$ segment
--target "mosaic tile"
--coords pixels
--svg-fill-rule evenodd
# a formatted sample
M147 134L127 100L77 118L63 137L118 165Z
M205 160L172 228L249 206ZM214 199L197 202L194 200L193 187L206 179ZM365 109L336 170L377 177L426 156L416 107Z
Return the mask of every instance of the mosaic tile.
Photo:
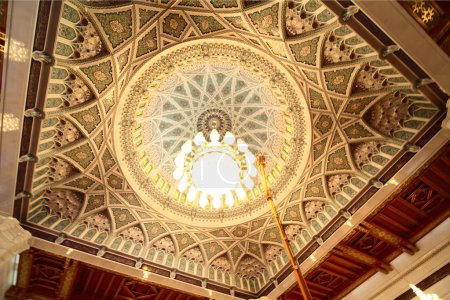
M151 30L138 41L136 56L136 57L140 57L144 55L154 51L158 48L158 44L156 32L156 28L154 28Z
M111 13L96 13L95 15L99 21L108 38L111 43L112 47L115 48L131 37L132 33L132 14L131 10L126 10L128 11L123 11Z
M353 73L354 67L333 71L324 72L324 75L326 83L328 90L336 92L344 95L347 93L347 89L351 74Z
M86 213L101 207L105 205L106 204L104 195L90 195L88 196L87 197L87 204L84 212Z
M75 118L82 126L88 133L90 133L96 129L100 123L101 122L100 113L97 106L95 105L90 108L76 113L71 114L71 116Z
M191 17L195 24L198 28L202 34L206 34L214 32L225 29L225 27L218 21L213 17L211 16L198 16L192 15Z
M166 16L163 22L163 32L167 34L171 35L179 39L183 32L186 28L187 24L186 20L184 19L182 15L173 13L170 13L170 14Z
M86 143L84 144L64 153L67 156L78 163L78 164L84 168L87 168L95 158L94 154L89 144Z
M326 169L327 167L327 171L343 170L347 170L351 169L350 164L349 164L345 150L345 148L341 148L328 155L327 164Z
M112 214L113 214L116 226L116 230L122 227L135 221L137 220L135 218L128 209L115 208L111 208Z
M107 89L111 85L113 81L112 74L111 61L107 61L102 63L88 67L80 68L81 71L86 74L86 75L91 81L97 89L100 94Z
M279 32L278 23L278 3L270 7L257 12L252 13L248 15L256 29L257 29L259 33L272 36L280 36Z
M316 53L317 53L319 37L314 38L314 39L300 43L294 44L290 44L289 46L293 54L296 61L299 62L315 66L316 64Z

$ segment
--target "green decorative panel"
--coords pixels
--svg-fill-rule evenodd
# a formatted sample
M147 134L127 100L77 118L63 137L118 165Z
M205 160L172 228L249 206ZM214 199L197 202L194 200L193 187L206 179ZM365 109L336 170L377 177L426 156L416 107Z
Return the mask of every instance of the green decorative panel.
M80 68L83 73L89 78L96 88L99 94L103 92L113 83L111 61L107 61L97 65L89 66L91 67Z
M95 14L107 36L113 48L115 48L131 37L132 33L132 13L131 10L112 13L99 13Z
M300 43L296 44L293 44L289 45L292 52L296 61L299 62L309 65L311 65L315 66L316 64L316 55L318 48L319 37L314 38L314 39Z

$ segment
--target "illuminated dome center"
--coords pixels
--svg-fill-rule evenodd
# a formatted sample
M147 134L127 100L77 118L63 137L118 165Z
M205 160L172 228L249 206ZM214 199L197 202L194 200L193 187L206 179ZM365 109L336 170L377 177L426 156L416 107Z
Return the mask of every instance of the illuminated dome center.
M193 163L192 174L192 180L196 187L203 189L229 189L234 188L239 181L239 167L237 161L227 152L222 153L217 151L208 153L200 157Z
M184 143L179 154L175 159L176 169L173 174L174 180L179 180L178 186L178 190L181 194L187 191L187 200L194 205L198 204L200 208L207 208L208 205L216 209L220 209L227 205L230 209L237 203L247 200L247 192L251 193L254 186L254 182L252 178L256 177L257 173L254 163L256 160L255 156L249 151L248 146L242 139L235 139L234 135L228 131L223 135L222 140L219 133L215 128L210 131L208 142L202 132L197 133L193 141L189 140Z
M309 115L303 98L295 82L283 68L264 54L251 48L225 44L218 40L207 44L196 42L165 51L163 56L158 56L149 61L134 78L134 84L128 87L119 106L120 117L115 125L121 129L114 131L116 149L124 158L120 163L131 186L149 205L167 216L191 225L208 226L224 226L241 223L265 213L268 209L263 198L264 192L256 170L252 171L252 185L247 179L248 187L243 180L250 173L241 171L247 167L244 156L245 151L238 149L240 140L249 154L261 153L265 155L269 185L278 201L291 192L304 168L310 141ZM203 205L199 189L216 188L210 194L226 195L231 188L235 204L226 205L227 197L222 198L223 205L218 209L212 205ZM211 142L210 136L211 132L217 132L219 141L225 140L229 131L236 139L237 145L223 143L212 150L194 143L197 134L201 133L205 140L205 145ZM183 152L181 147L192 140L191 148ZM183 171L190 167L191 177L185 179ZM181 150L184 154L182 162L176 162ZM243 185L245 192L241 191L238 182ZM191 190L191 186L195 186L197 190Z

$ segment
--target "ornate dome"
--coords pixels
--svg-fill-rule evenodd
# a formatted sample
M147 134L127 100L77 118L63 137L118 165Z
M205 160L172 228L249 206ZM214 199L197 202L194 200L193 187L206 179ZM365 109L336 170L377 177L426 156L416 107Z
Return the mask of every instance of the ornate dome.
M173 179L174 163L181 145L201 131L207 137L210 130L229 131L246 142L253 153L264 152L267 163L266 169L282 223L297 259L304 257L344 226L343 216L369 211L379 199L374 186L389 181L412 156L404 151L415 145L423 145L434 135L445 106L432 88L411 88L422 75L416 66L411 74L403 64L408 57L397 60L379 58L382 44L369 35L369 44L356 32L367 32L358 21L345 25L329 7L328 1L204 1L194 0L120 1L74 1L56 3L61 9L55 31L55 61L50 70L45 100L35 96L32 87L28 99L37 99L37 107L45 112L42 119L34 118L32 127L25 121L23 141L30 141L30 151L40 159L37 163L27 163L25 195L32 194L32 198L16 201L23 209L15 208L24 224L47 239L58 236L58 241L69 239L73 248L92 253L94 248L123 264L135 263L138 268L151 267L151 272L161 274L161 284L167 284L165 276L190 283L194 290L196 283L205 282L213 290L233 289L244 298L256 298L274 288L273 281L285 278L289 260L279 251L282 242L258 182L245 201L226 209L200 208L177 193L178 182ZM34 83L41 69L33 63L30 83ZM46 33L46 25L38 27L43 37ZM39 137L28 138L39 129Z
M150 60L135 76L135 81L125 94L119 105L117 124L118 128L115 132L116 149L125 159L119 160L133 188L154 208L164 208L171 216L188 224L221 226L238 224L265 212L268 208L262 198L263 190L257 178L254 190L249 191L247 199L230 208L217 210L212 208L204 210L186 200L186 194L176 190L177 183L172 174L175 169L174 161L183 144L194 137L197 132L203 132L207 137L214 128L223 136L228 130L247 143L252 154L262 153L266 156L268 180L277 200L281 200L289 189L289 185L296 182L295 175L300 175L304 167L311 138L310 128L305 127L310 123L304 98L293 80L285 70L259 51L249 47L237 47L224 40L216 40L208 43L202 42L186 43Z

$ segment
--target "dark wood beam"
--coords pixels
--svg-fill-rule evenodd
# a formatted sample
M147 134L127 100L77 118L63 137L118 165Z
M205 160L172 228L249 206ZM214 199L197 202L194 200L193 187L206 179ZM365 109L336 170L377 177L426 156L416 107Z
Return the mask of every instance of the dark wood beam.
M382 272L386 274L393 269L388 263L383 261L372 255L355 248L351 247L352 246L341 244L336 245L336 250L346 257L357 260L366 265L372 268L375 268Z
M314 290L316 291L317 289L321 289L331 293L333 292L333 289L324 286L314 282L308 279L307 280L308 287L309 286L313 288L310 290Z
M321 299L328 298L330 295L326 293L316 290L311 290L311 292L314 297L319 296L318 298Z
M399 195L396 199L398 203L402 206L406 206L407 209L411 210L415 213L419 214L420 215L424 218L429 218L429 215L420 209L413 205L408 201L407 200L400 196Z
M112 277L109 282L104 292L105 297L107 296L110 290L111 286L116 278L116 275L112 275Z
M123 277L120 283L117 287L116 293L115 294L113 298L114 299L118 299L119 294L121 290L124 285L125 281L125 277L124 279Z
M342 279L343 280L353 280L344 274L341 274L333 271L326 267L325 264L323 264L317 269L322 270L335 276Z
M404 232L409 232L410 230L408 227L400 223L399 222L388 217L387 215L381 213L377 215L377 219L381 220L379 221L388 224L393 227L396 228L398 228Z
M341 272L345 272L353 275L354 276L358 277L359 275L358 273L353 270L347 268L343 266L336 264L332 264L332 268L340 271Z
M89 269L89 273L84 286L83 289L83 294L85 294L87 289L88 289L89 284L92 277L94 271L93 269Z
M357 228L358 230L369 233L384 241L389 244L390 244L399 248L403 251L411 255L412 255L418 250L417 246L413 243L384 228L371 222L363 221Z
M446 179L448 175L448 173L447 175L443 169L442 173L440 170L438 174L436 174L436 173L438 169L437 167L433 165L428 170L425 174L420 176L420 180L424 182L427 185L433 190L442 196L446 198L450 197L450 193L448 187L448 182ZM441 178L440 174L444 174Z
M394 206L389 206L385 209L395 214L404 219L405 219L414 224L418 224L420 221L416 218L415 218L396 207Z
M67 257L65 263L64 267L64 271L62 275L57 299L59 300L68 299L71 297L75 282L76 277L78 270L78 261L75 261L68 258Z
M337 263L333 266L335 267L338 266L344 269L353 273L358 276L359 276L364 272L368 269L367 268L364 264L360 264L359 261L349 260L348 257L343 256L340 252L335 249L332 252L336 255L334 255L330 258ZM349 269L352 268L354 269Z

